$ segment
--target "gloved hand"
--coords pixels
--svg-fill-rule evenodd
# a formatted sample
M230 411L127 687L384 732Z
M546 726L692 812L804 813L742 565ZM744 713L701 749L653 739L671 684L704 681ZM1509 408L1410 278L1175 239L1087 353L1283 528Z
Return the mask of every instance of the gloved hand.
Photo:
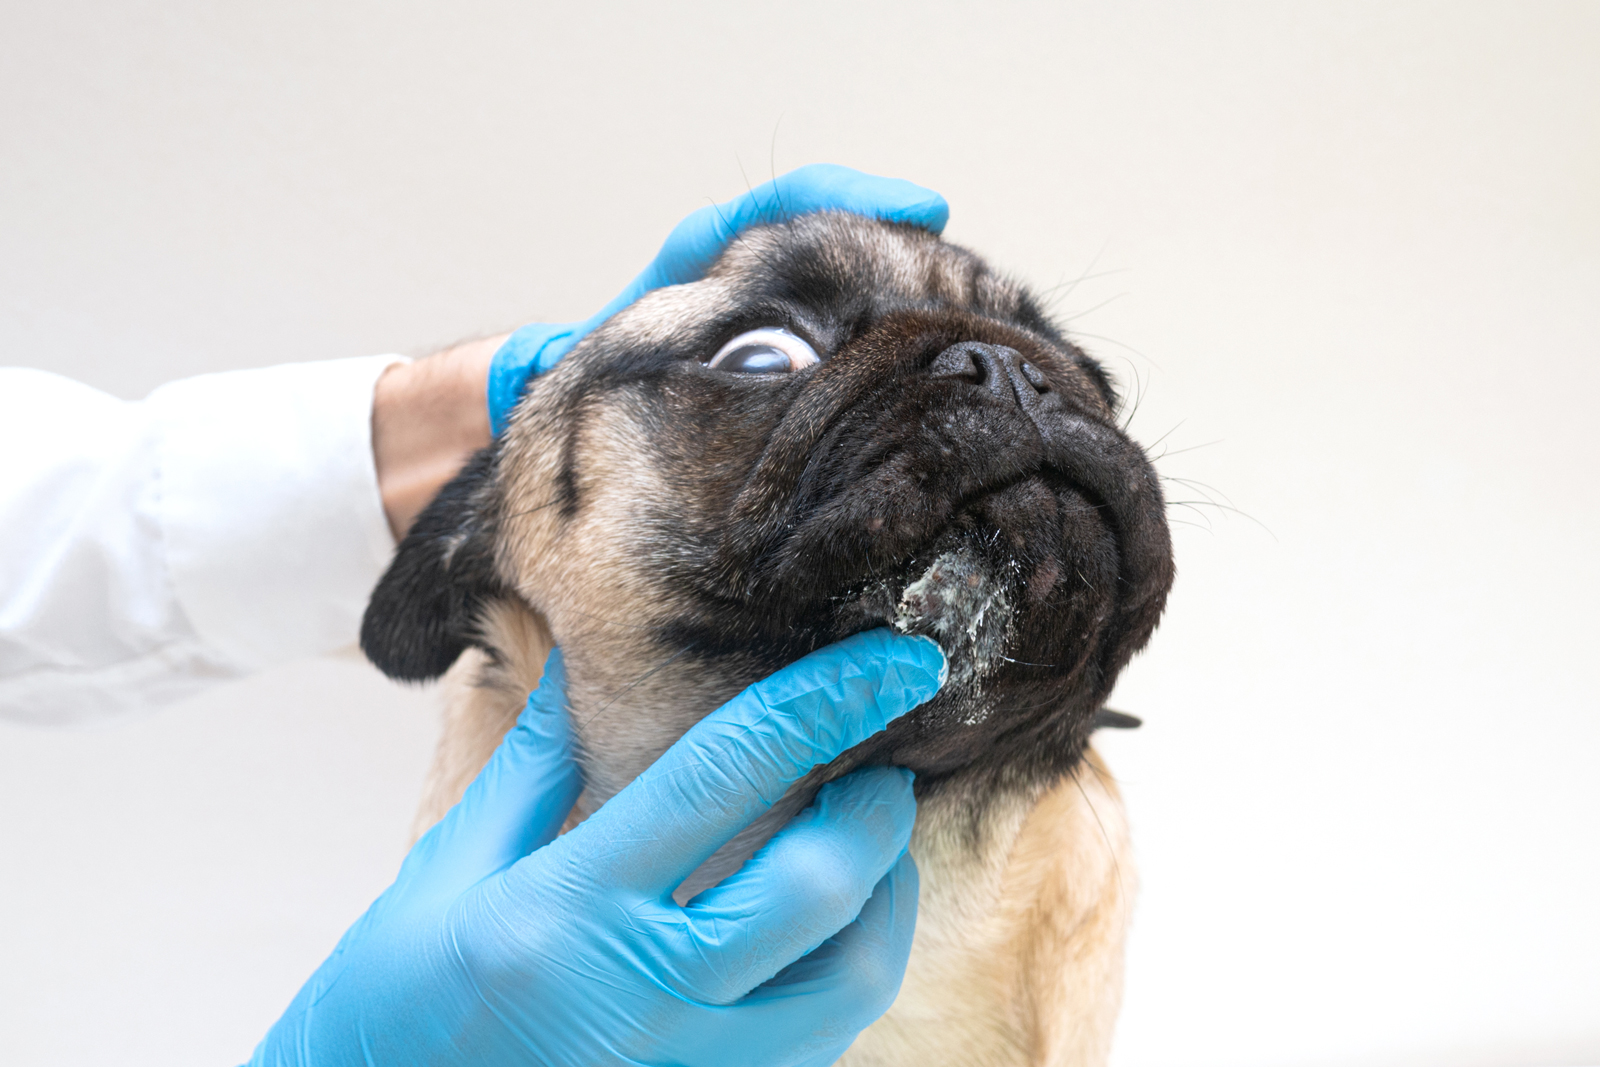
M670 895L687 875L808 771L877 732L936 692L945 676L944 656L932 641L876 630L819 650L754 685L691 729L649 769L572 832L556 836L581 784L570 750L560 653L551 653L540 688L461 802L412 849L393 884L347 933L256 1050L252 1063L309 1067L342 1064L582 1065L829 1065L894 1000L909 952L916 910L917 873L906 851L915 812L909 771L867 768L830 784L736 874L680 907Z
M698 280L731 240L746 228L824 209L835 209L887 220L915 224L938 234L948 220L948 205L941 195L903 180L878 177L833 164L813 164L791 172L720 205L707 206L688 216L674 229L651 264L595 316L581 322L557 324L535 323L515 331L492 358L487 391L492 432L498 436L530 377L547 371L584 337L612 315L655 288Z

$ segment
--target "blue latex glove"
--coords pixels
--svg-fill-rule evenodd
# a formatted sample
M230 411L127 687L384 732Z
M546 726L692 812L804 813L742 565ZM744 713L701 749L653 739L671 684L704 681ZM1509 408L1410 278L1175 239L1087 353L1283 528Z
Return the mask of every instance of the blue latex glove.
M832 164L813 164L791 172L720 205L707 206L688 216L674 229L651 264L597 314L581 322L557 324L535 323L515 331L493 357L488 381L487 398L493 432L498 436L529 378L548 370L585 336L611 316L653 289L698 280L731 240L746 228L830 208L920 226L938 234L948 220L948 205L941 195L903 180L882 178Z
M944 658L935 643L878 629L814 653L758 683L696 725L650 768L570 833L556 836L581 784L570 753L561 654L552 652L541 686L462 801L410 851L395 882L348 932L257 1049L251 1063L309 1067L348 1064L575 1065L820 1065L832 1063L894 999L910 951L918 884L907 848L915 812L909 771L867 768L830 784L735 875L679 907L670 892L725 841L763 812L813 766L827 762L933 695L944 679Z

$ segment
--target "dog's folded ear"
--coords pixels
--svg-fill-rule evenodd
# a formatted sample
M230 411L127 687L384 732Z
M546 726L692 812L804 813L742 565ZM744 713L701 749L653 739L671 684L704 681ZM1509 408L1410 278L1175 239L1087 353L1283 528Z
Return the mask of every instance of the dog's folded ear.
M443 675L466 648L481 641L477 626L485 603L507 592L495 568L493 556L495 448L481 450L428 505L399 546L393 561L373 592L362 621L360 644L365 656L389 677L406 681L428 681Z

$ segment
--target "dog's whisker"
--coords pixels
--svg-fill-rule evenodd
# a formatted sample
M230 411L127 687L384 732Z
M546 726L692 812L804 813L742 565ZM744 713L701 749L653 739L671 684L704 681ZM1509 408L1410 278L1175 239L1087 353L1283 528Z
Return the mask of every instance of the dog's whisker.
M1223 439L1215 439L1211 441L1176 449L1164 449L1160 455L1151 458L1153 463L1158 463L1169 457L1213 446L1222 443Z
M1134 380L1134 398L1131 407L1126 409L1124 415L1119 424L1119 428L1127 432L1132 420L1141 406L1145 390L1145 384L1138 368L1132 361L1123 357L1123 361L1127 366Z
M1187 507L1199 514L1203 514L1200 509L1206 507L1214 508L1219 511L1235 514L1253 523L1278 541L1276 534L1265 524L1248 513L1230 505L1207 499L1205 500L1167 501L1167 507Z
M580 728L586 727L629 692L691 650L692 646L687 645L641 674L615 694L580 724Z
M1109 246L1109 238L1104 241L1082 273L1067 286L1067 291L1059 297L1057 302L1067 299L1081 282L1101 275L1092 275L1094 269ZM1062 287L1060 282L1050 290L1045 290L1045 295ZM1117 271L1108 271L1107 273L1117 273Z
M508 519L521 517L558 505L559 501L554 499L542 504L520 511L507 514L501 517Z
M1101 335L1080 330L1075 328L1072 332L1073 337L1100 341L1117 346L1139 357L1154 366L1159 367L1159 363L1137 348L1107 335Z
M1065 286L1067 291L1051 298L1046 302L1052 308L1070 297L1072 293L1079 284L1086 281L1095 280L1129 272L1132 268L1113 268L1107 270L1091 273L1082 274L1068 282L1064 282L1040 291L1036 295L1042 298L1049 297Z
M776 139L784 115L781 111L775 122L769 143L769 171L775 195L778 199L780 211L785 217L789 214L782 202L778 184L775 164L776 146Z
M761 262L773 270L777 270L777 265L769 260L760 246L751 240L747 231L739 231L731 224L723 213L720 204L713 202L712 206L723 227L728 233L727 247L731 248L736 244L743 245ZM774 185L774 195L777 196L776 187ZM781 211L782 207L780 199L779 204Z
M775 121L769 144L769 179L776 184L777 177L775 164L776 140L781 123L785 113L781 112Z
M1124 909L1131 909L1131 904L1124 881L1117 849L1113 844L1097 809L1083 786L1079 777L1075 772L1071 777L1081 796L1094 818L1111 859L1118 886L1118 895ZM1080 762L1090 762L1087 758Z
M662 632L668 628L665 624L649 624L631 623L610 619L597 615L587 613L573 609L568 609L568 613L593 620L608 625L648 631Z
M1209 513L1202 511L1200 505L1205 502L1175 501L1170 500L1165 502L1166 509L1185 508L1192 512L1200 519L1201 523L1190 522L1189 525L1201 525L1209 531L1214 531ZM1169 517L1168 522L1177 521Z
M1059 697L1053 697L1036 703L1026 704L1014 704L1002 705L993 709L996 713L1005 714L1011 714L1019 712L1032 711L1042 708L1060 704L1063 698Z
M1060 321L1070 323L1095 312L1131 294L1123 291L1074 315L1065 317Z
M1143 447L1148 455L1149 450L1157 446L1173 433L1183 426L1187 420L1180 420L1176 425Z
M1163 475L1163 480L1183 485L1201 493L1209 499L1213 499L1212 494L1214 493L1230 506L1234 503L1224 492L1214 486L1192 479Z

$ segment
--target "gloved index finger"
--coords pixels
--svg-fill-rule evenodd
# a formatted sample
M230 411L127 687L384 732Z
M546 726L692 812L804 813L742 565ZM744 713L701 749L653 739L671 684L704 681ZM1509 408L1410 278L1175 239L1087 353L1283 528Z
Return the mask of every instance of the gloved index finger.
M765 811L813 767L825 763L886 727L889 722L932 697L946 678L943 653L932 640L877 630L856 635L805 657L752 686L693 727L654 764L598 810L582 826L598 881L631 886L648 894L667 894L729 839Z

